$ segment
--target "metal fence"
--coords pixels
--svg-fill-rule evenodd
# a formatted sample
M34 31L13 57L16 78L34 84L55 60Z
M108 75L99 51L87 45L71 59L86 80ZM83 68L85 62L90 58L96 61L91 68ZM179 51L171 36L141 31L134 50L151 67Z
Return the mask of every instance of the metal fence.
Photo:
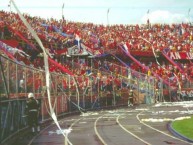
M68 75L61 74L55 73L51 73L50 81L51 83L50 91L51 93L51 102L55 112L57 116L66 114L81 110L100 109L108 107L127 106L132 101L133 104L139 104L143 103L150 104L154 103L156 98L156 89L155 87L157 82L155 78L147 76L125 68L121 68L123 72L127 72L124 76L124 74L117 75L109 72L98 70L92 69L92 73L86 75L73 77ZM41 105L41 111L39 121L44 122L51 119L49 113L48 96L47 98L46 87L45 72L31 67L22 65L18 62L14 62L5 57L0 54L0 90L1 112L0 139L1 143L7 139L12 135L20 131L27 126L27 119L25 113L26 97L29 92L33 92L35 96L39 101ZM161 97L162 88L160 86L159 91Z

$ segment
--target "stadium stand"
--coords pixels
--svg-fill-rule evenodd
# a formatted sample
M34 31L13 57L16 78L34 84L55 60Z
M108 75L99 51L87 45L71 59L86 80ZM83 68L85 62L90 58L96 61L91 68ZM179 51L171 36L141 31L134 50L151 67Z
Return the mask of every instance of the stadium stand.
M80 107L84 110L95 109L119 106L127 106L131 99L131 91L133 96L132 103L135 105L143 103L150 104L160 101L178 101L188 99L192 99L192 86L193 70L192 65L193 53L193 27L189 24L174 24L170 25L164 24L140 25L116 25L108 26L92 24L93 23L68 22L64 20L44 19L25 14L23 15L36 32L46 48L46 52L49 56L49 69L51 73L51 93L54 97L51 103L56 104L56 111L58 116L69 113L78 111ZM4 106L2 113L3 122L13 119L14 113L8 111L13 111L15 106L18 107L17 112L24 112L25 98L27 93L34 92L41 103L41 111L40 120L43 122L50 119L47 109L48 99L46 98L45 83L46 85L42 51L35 40L19 18L18 14L11 12L0 11L0 24L1 36L0 43L1 73L3 77L0 80L1 99ZM14 133L27 126L25 119L21 113L18 117L19 128L17 125L10 122L6 126L2 126L1 140L4 141ZM10 104L12 109L7 110ZM7 118L4 116L9 113ZM11 124L12 129L8 127Z

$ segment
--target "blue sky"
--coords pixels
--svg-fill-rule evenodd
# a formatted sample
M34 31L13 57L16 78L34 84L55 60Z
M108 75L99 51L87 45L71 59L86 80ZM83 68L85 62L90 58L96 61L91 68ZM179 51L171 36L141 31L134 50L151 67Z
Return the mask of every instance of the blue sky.
M104 24L106 25L109 21L109 24L134 24L138 23L139 24L146 23L148 17L152 23L178 23L192 21L193 19L193 4L193 0L14 0L21 12L27 13L33 16L39 16L44 18L48 18L52 17L58 19L62 18L62 5L64 4L63 14L67 20L85 22L91 22L99 24ZM10 8L8 6L10 0L0 0L0 10L10 11ZM15 11L12 5L11 10ZM106 13L109 8L109 14ZM149 9L149 14L146 13ZM106 18L108 14L108 19Z

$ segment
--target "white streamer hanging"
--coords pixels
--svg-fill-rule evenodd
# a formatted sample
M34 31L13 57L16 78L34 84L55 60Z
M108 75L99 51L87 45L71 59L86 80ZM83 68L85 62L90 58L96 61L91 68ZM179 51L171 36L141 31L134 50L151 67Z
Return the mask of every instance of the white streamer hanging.
M12 3L18 14L20 18L24 24L28 29L29 31L37 42L43 51L44 59L45 70L46 80L46 87L47 91L48 99L50 110L50 112L51 116L55 123L62 133L64 137L68 136L64 133L59 124L55 113L51 103L50 86L50 76L49 69L48 58L48 54L47 54L45 49L41 41L34 30L33 29L23 16L17 7L14 1L15 0L10 0L10 3ZM67 138L67 142L70 144L71 144L68 139Z

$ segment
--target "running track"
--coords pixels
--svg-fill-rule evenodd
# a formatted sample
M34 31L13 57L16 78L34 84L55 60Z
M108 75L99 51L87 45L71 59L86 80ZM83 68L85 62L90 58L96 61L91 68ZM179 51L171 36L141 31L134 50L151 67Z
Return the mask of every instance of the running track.
M170 119L174 119L180 117L187 116L191 116L193 113L193 106L187 106L176 104L169 103L160 105L152 106L141 105L136 107L130 107L114 110L103 110L95 112L89 112L78 115L65 118L59 121L59 123L63 131L67 130L69 131L68 136L64 137L61 132L58 128L54 123L41 130L39 134L30 138L26 139L26 137L20 139L16 144L24 145L89 145L151 145L165 145L169 144L182 145L187 145L191 144L172 135L167 129L167 125ZM163 119L167 119L168 121L163 121Z

